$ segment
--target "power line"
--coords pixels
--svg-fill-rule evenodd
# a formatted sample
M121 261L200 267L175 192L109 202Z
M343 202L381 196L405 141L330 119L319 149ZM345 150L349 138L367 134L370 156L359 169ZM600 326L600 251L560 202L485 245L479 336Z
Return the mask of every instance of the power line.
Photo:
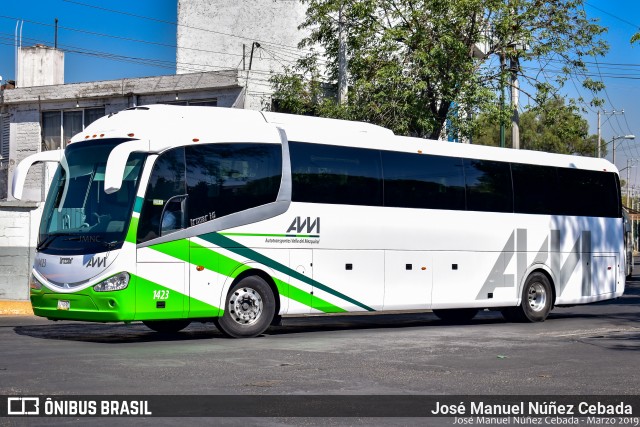
M595 6L589 2L585 2L586 5L603 13L610 16L619 21L629 25L637 29L640 28L640 26L633 23L611 13L607 11Z
M204 49L184 47L171 44L164 43L115 35L111 34L101 33L77 28L62 26L58 26L59 29L102 37L112 38L125 41L167 47L174 49L180 48L181 49L226 55L239 56L243 55L240 53L236 53L215 51ZM50 24L31 20L12 17L10 16L0 15L0 18L12 20L22 20L22 21L38 25L50 27L54 27L54 24Z
M197 27L160 19L114 9L111 9L99 6L84 3L72 0L62 0L68 3L104 11L111 13L119 14L169 25L197 30L237 38L244 40L250 40L250 38L241 36L235 34L212 30L208 28ZM297 51L301 50L296 46L287 45L271 41L254 39L253 41L279 46L296 50Z

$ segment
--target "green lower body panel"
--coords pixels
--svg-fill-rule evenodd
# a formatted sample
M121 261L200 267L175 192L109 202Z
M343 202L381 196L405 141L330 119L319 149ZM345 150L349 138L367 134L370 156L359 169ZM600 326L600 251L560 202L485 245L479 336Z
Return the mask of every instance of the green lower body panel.
M125 291L99 293L85 290L81 292L69 294L40 292L32 292L30 298L35 315L58 320L81 320L86 321L109 322L129 321L133 320L135 313L135 304L134 293ZM58 301L63 301L62 305Z
M119 291L97 292L90 287L75 293L56 293L44 287L40 290L31 290L31 303L35 315L55 320L74 320L104 322L124 322L146 320L162 320L192 318L208 318L220 316L224 314L223 310L148 281L132 274L128 288Z

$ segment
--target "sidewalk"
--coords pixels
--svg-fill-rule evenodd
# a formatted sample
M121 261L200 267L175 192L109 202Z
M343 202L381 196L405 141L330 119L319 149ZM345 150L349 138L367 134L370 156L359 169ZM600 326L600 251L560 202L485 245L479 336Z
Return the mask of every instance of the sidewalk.
M11 316L33 315L30 301L6 301L0 300L0 315Z

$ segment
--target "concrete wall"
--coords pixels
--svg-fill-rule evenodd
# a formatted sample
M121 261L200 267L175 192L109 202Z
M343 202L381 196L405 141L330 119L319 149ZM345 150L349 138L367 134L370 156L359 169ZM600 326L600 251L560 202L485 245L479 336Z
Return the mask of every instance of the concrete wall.
M27 300L29 296L28 281L34 258L34 248L37 237L37 229L41 215L41 208L39 203L19 202L0 202L0 300Z
M64 83L64 52L50 47L42 46L29 47L21 48L18 55L18 74L16 82L16 87L22 88L26 87L50 85L59 85Z

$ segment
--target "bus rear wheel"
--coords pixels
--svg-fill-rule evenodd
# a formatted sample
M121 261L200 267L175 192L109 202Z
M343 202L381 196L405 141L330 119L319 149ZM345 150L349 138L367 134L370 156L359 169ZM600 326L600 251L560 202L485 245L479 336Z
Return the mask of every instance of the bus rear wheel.
M433 310L433 313L440 319L447 322L454 323L462 323L467 322L471 320L475 317L479 310L474 308L466 308L464 309L441 309Z
M503 317L508 321L517 322L543 322L547 317L552 307L552 301L553 295L550 282L547 276L540 272L533 272L527 279L523 288L522 295L522 300L520 306L506 308L502 310Z
M225 300L224 316L214 319L214 324L225 336L236 338L243 338L254 337L263 333L270 325L275 315L275 298L272 290L265 280L258 276L249 276L242 279L231 288Z
M157 332L164 333L175 333L180 331L188 326L192 322L188 320L150 320L148 321L143 321L143 324L149 328Z

